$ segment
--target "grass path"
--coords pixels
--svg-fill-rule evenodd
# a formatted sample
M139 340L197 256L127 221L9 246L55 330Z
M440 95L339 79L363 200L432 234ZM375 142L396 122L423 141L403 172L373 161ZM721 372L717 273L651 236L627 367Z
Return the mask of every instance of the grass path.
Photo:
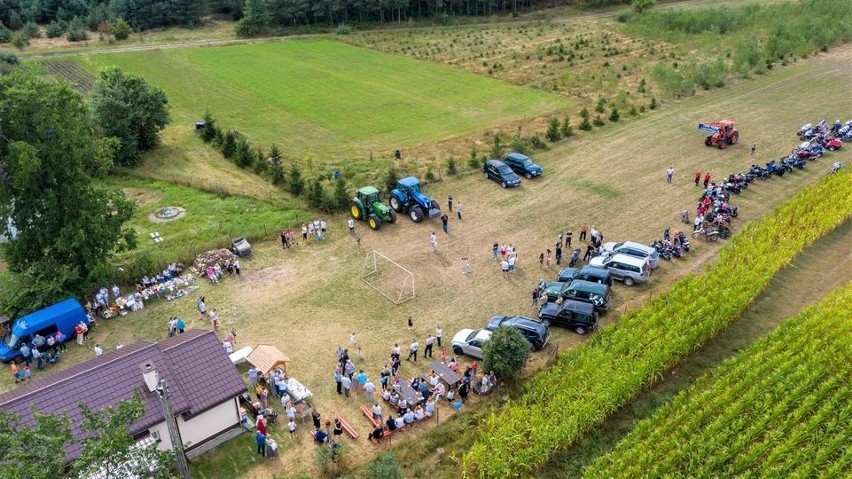
M818 302L832 291L852 280L852 254L846 245L852 244L852 222L848 222L810 247L774 278L768 287L743 315L734 321L724 332L712 339L651 388L643 392L600 427L589 433L576 445L564 451L552 460L540 477L581 477L584 468L601 455L611 450L632 428L637 422L650 416L678 393L689 386L694 379L713 369L724 360L733 356L773 330L802 309Z

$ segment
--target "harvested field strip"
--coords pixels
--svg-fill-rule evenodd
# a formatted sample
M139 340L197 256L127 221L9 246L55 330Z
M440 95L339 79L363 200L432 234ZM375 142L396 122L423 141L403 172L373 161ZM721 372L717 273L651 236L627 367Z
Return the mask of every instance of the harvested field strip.
M72 60L51 60L41 62L47 69L49 73L56 77L69 81L73 86L83 93L87 94L93 91L95 78L92 74L84 69L76 62Z
M698 381L651 417L641 422L612 452L596 461L586 472L586 477L601 478L620 476L635 477L691 476L816 477L833 470L841 476L849 476L852 466L844 452L852 433L852 392L847 379L852 376L852 316L852 287L851 283L836 291L819 304L805 310L775 331Z
M585 432L621 407L644 387L657 381L661 375L725 327L752 302L776 273L812 242L835 228L852 214L852 189L848 188L849 174L828 176L798 193L762 221L750 224L722 249L719 260L704 272L678 281L669 292L650 301L645 307L629 312L616 325L606 328L589 342L561 357L551 369L535 378L519 401L505 407L487 421L478 440L464 459L465 472L470 475L498 477L531 473L554 453L571 445ZM706 298L726 298L723 303Z

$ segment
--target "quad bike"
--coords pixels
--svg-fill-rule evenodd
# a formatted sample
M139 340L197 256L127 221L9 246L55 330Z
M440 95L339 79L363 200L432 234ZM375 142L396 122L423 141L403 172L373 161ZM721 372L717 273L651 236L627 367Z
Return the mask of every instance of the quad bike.
M704 223L699 228L692 233L693 238L698 238L703 236L711 241L717 241L719 238L719 232L715 230L709 230L709 231L704 228Z

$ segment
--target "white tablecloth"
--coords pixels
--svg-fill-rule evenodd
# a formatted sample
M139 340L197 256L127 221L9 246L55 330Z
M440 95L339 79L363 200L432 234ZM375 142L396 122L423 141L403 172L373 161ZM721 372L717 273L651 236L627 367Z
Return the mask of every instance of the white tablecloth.
M288 378L287 383L287 391L290 396L297 402L304 400L312 396L311 392L294 378Z

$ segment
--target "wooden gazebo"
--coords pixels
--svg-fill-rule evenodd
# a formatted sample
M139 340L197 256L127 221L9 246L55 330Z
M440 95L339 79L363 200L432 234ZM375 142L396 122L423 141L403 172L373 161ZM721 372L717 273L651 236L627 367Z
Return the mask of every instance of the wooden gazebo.
M277 347L271 345L261 344L254 348L247 358L247 361L256 367L259 371L265 375L277 367L281 366L287 376L289 376L289 367L290 359L280 351Z

